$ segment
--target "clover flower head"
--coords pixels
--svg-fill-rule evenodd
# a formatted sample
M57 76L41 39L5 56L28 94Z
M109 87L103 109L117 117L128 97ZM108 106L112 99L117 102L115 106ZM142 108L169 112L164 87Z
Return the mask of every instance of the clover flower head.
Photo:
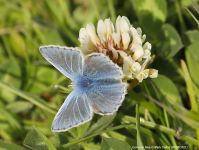
M127 17L123 16L118 16L116 20L115 27L109 18L104 20L99 19L97 26L97 31L92 23L87 24L85 28L81 28L79 34L79 42L81 43L80 47L85 55L95 52L102 53L107 56L115 63L122 67L123 72L125 76L124 80L136 79L141 82L148 77L152 78L156 78L158 75L158 70L152 69L147 69L148 65L154 60L151 56L151 50L152 46L149 42L145 42L146 34L142 35L142 30L138 27L137 29L133 27Z

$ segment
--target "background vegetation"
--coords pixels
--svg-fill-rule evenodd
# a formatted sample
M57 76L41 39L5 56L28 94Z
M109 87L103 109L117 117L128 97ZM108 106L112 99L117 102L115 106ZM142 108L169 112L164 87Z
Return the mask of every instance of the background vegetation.
M22 150L31 148L40 150L49 149L83 149L87 150L92 149L123 149L130 150L132 146L186 146L187 149L197 149L199 144L199 123L198 102L199 90L199 33L197 24L191 16L183 6L188 7L191 12L197 17L199 17L190 0L127 0L123 1L105 0L12 0L0 0L0 139L0 149L17 150ZM99 19L111 18L114 23L118 15L123 16L127 16L134 27L141 27L143 31L147 36L146 40L152 44L152 54L156 55L154 62L148 67L159 70L159 77L155 79L148 79L141 83L128 93L125 100L117 113L112 116L105 116L95 115L92 121L63 133L51 133L51 127L52 121L57 111L62 104L67 95L73 90L68 87L69 81L59 72L48 63L41 55L38 50L40 46L49 44L67 46L79 46L78 35L80 28L85 27L87 23L91 22L96 26ZM199 0L195 0L196 6Z

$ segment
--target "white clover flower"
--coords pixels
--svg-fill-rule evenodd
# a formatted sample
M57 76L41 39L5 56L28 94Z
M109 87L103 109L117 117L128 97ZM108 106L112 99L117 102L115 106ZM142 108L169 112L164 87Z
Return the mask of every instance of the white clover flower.
M97 26L97 34L93 24L91 23L87 24L85 28L81 28L79 34L79 40L81 44L80 47L85 55L95 52L102 53L107 56L115 63L122 67L125 76L124 80L135 79L141 82L148 77L152 78L156 78L158 75L158 70L152 69L147 69L147 66L154 60L151 56L151 45L149 42L145 42L146 34L142 35L142 30L138 27L137 29L132 26L129 21L127 17L123 16L118 16L116 20L115 28L110 18L103 20L99 20Z

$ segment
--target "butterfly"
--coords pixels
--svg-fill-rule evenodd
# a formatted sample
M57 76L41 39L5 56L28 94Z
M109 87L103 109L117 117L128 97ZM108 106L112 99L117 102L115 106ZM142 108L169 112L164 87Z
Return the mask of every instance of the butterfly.
M111 115L118 110L123 101L125 97L127 84L122 82L123 73L119 66L115 64L105 56L100 53L93 53L84 57L80 49L76 48L68 47L63 47L52 45L47 46L41 46L40 51L44 58L49 62L64 75L72 80L72 87L75 89L68 96L62 105L55 117L52 124L51 128L53 132L62 132L78 126L87 122L91 120L94 112L101 115Z

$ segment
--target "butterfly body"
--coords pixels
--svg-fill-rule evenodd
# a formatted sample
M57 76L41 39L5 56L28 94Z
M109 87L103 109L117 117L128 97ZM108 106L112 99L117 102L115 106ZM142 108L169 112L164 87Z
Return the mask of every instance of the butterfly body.
M85 91L90 92L88 91L92 90L93 84L93 80L86 77L84 77L80 78L80 79L75 81L73 85L74 89L75 89L81 92L87 92Z
M92 119L93 112L102 115L110 115L117 111L119 107L122 103L124 99L126 92L126 84L122 82L123 73L122 73L121 69L105 56L101 54L97 53L92 54L84 57L79 49L75 48L56 46L52 45L40 47L40 51L46 60L48 61L64 75L69 78L73 81L73 85L74 91L70 93L56 115L53 122L52 129L53 132L59 132L66 131L73 127L79 126L79 125L89 121Z

